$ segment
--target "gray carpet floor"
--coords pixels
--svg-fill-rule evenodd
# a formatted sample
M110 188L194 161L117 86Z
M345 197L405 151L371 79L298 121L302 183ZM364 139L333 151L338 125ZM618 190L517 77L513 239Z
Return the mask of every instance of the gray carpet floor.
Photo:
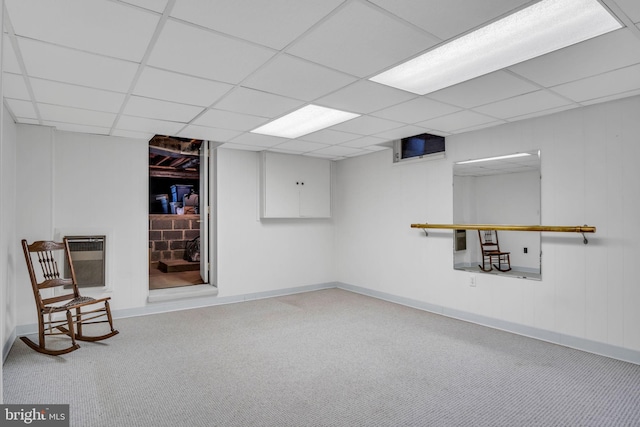
M463 322L338 289L331 289L254 301L116 320L120 334L102 343L81 343L82 349L57 358L36 353L17 339L4 366L4 403L70 403L71 426L489 426L640 426L640 366L635 365Z

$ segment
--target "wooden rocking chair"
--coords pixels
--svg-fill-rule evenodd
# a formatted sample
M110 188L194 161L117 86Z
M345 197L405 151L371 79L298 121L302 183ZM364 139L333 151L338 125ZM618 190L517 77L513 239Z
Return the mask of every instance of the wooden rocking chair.
M80 295L66 237L63 242L43 241L37 241L29 245L26 240L21 240L34 295L38 316L39 342L35 343L27 337L20 337L27 345L38 352L50 355L58 355L65 354L80 348L75 340L88 341L97 341L107 339L119 333L114 328L109 303L110 297L96 299ZM71 338L71 346L61 349L52 349L46 347L45 336L66 335ZM108 323L111 332L97 336L88 336L83 334L82 326L96 323ZM62 278L56 260L56 254L63 254L65 261L69 264L70 278ZM41 296L41 291L48 292L47 289L63 289L63 294L45 298ZM39 283L33 263L37 260L42 270L43 281ZM83 312L85 306L91 309ZM59 313L64 313L64 317L59 317Z
M510 263L510 252L504 252L500 250L498 238L497 230L478 230L478 235L480 243L482 255L482 265L479 266L481 270L487 272L491 271L495 268L503 273L511 270ZM497 261L497 265L493 263Z

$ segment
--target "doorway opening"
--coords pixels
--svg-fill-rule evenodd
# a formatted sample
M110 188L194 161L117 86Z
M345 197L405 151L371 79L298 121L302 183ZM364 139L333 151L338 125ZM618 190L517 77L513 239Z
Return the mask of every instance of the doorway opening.
M149 290L207 284L209 280L208 270L210 265L206 249L209 243L208 222L208 146L207 141L157 135L149 141Z

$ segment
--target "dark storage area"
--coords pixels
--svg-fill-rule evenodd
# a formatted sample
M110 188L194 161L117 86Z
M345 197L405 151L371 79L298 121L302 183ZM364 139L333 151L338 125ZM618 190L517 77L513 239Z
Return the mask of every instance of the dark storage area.
M149 211L150 214L177 214L176 210L178 207L182 208L187 205L193 205L197 198L197 193L200 182L196 179L183 179L154 177L150 176L149 181L150 200ZM185 205L185 196L188 202ZM198 213L194 211L189 213Z
M203 141L156 135L149 144L149 289L157 289L203 283L200 274L200 262L189 260L185 255L187 244L200 236L199 195L200 155L199 151Z
M193 214L198 212L196 197L199 187L199 149L203 141L163 136L156 136L150 141L149 150L149 214L183 214L188 213ZM189 208L185 213L185 206ZM185 204L185 196L187 196L187 200Z

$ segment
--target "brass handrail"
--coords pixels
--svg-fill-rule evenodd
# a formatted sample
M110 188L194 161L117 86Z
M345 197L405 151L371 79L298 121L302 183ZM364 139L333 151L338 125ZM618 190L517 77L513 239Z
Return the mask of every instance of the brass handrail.
M526 231L549 232L566 232L589 233L595 233L597 227L591 226L555 226L533 225L509 225L487 224L433 224L425 223L423 224L411 224L411 228L453 229L476 230L489 230L512 231Z
M555 232L570 232L581 233L583 236L583 241L586 245L589 242L583 233L596 233L596 226L555 226L533 225L511 225L489 224L434 224L424 223L422 224L411 224L411 228L418 228L425 229L425 234L427 229L443 229L466 230L488 230L511 231Z

